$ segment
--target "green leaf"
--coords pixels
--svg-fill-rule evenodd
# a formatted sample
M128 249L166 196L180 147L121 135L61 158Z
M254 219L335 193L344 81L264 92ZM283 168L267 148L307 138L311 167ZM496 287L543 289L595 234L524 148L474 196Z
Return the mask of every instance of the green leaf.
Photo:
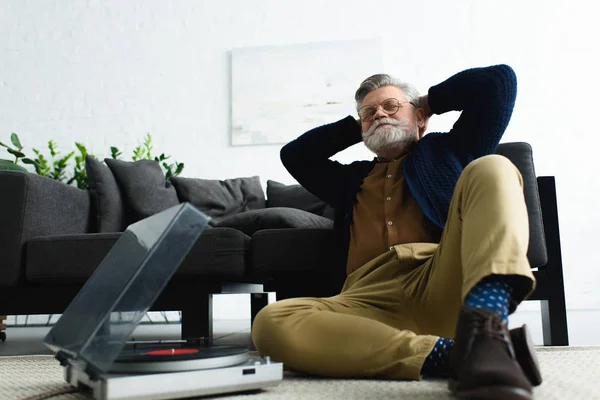
M48 143L48 147L50 151L51 156L54 157L60 153L57 151L57 147L56 143L52 140L51 139Z
M132 160L135 161L142 159L144 151L141 147L142 146L136 146L138 147L134 148L133 153Z
M174 176L177 176L183 171L184 167L184 163L177 163L176 171L174 172Z
M10 148L6 150L11 154L15 155L16 157L21 158L25 157L25 154L19 151L12 149L11 150Z
M35 165L36 163L37 162L29 158L23 158L22 161L24 164L28 164Z
M75 151L71 151L70 153L60 159L59 162L62 164L66 164L70 158L71 159L75 154Z
M75 144L77 148L84 157L88 154L88 152L86 146L84 144L77 142Z
M112 146L111 148L110 146L111 156L114 159L118 159L119 156L123 154L122 153L117 147Z
M11 135L11 140L12 144L18 148L19 150L23 148L23 146L22 146L18 136L17 134L13 132Z
M11 148L11 147L1 142L0 141L0 146L7 148Z
M9 160L0 160L0 170L16 171L23 172L29 172L25 168L21 166L16 164Z
M147 159L152 159L152 157L151 152L153 148L152 143L152 136L148 132L144 141L145 155L146 160Z

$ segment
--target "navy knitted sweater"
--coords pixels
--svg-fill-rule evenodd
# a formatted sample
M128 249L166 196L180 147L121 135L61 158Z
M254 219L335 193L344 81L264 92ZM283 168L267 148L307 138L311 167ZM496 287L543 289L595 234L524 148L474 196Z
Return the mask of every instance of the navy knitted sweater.
M433 114L442 114L449 111L461 111L460 117L449 132L430 133L424 136L404 161L404 176L408 187L426 217L441 229L445 226L451 198L457 181L465 166L475 159L494 152L509 122L514 106L517 89L516 77L513 70L507 65L498 65L489 67L464 70L428 90L428 101ZM283 147L281 151L281 160L292 176L305 188L335 208L336 212L334 230L340 252L340 266L345 268L347 257L354 203L363 180L370 172L376 161L357 161L346 165L330 159L334 154L362 141L361 130L355 118L350 116L337 122L312 129Z

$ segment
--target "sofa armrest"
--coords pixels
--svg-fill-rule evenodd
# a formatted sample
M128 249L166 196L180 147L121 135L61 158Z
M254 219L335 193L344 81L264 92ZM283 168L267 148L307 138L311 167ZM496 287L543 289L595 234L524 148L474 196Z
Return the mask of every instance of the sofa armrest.
M90 200L88 192L39 175L27 173L4 171L0 171L0 187L2 191L0 198L0 211L2 215L2 222L0 226L0 286L15 286L24 274L21 260L23 244L28 240L35 237L51 235L86 233L90 231L91 211Z

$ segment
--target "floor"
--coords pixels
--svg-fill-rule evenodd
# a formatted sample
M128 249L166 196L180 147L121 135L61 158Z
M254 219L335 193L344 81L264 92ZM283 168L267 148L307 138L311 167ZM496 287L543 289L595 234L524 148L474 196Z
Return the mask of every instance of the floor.
M273 386L266 387L261 390L248 393L236 393L206 397L202 399L225 400L387 400L407 399L430 400L457 400L449 391L446 379L426 379L419 381L363 379L337 379L319 378L284 370L284 379ZM542 347L537 349L537 355L544 379L544 383L534 389L534 398L538 400L560 400L571 399L600 400L600 346L595 347ZM16 357L0 357L0 399L4 400L49 399L50 393L52 400L90 400L83 392L54 395L62 391L71 389L64 381L64 372L57 361L51 355ZM205 375L202 371L192 372L195 382L201 382ZM173 385L167 379L159 381L159 385ZM136 394L135 384L131 384L131 394Z
M0 356L32 355L53 354L43 343L43 339L49 330L49 326L24 327L16 326L10 326L7 331L7 342L0 342ZM581 346L600 345L600 310L576 310L568 312L570 344L574 346ZM215 343L240 345L245 347L252 348L252 344L250 336L250 320L230 320L222 319L214 321L214 333ZM180 339L180 327L179 323L163 324L144 324L137 327L132 338L137 340ZM514 327L525 323L530 327L535 345L543 345L540 313L535 310L518 311L510 317L510 326Z

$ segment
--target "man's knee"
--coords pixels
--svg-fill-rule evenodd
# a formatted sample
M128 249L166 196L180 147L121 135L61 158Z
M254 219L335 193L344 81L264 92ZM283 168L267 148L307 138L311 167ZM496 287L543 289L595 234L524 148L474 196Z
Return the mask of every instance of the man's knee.
M265 331L269 331L274 323L276 318L277 313L277 308L279 308L279 303L273 303L268 305L261 309L255 317L252 325L252 329L253 337L255 333L260 333Z
M473 180L489 184L502 184L508 182L518 182L522 187L522 177L519 171L513 163L507 158L503 156L494 154L478 158L467 165L463 172L463 178L473 182Z
M293 299L289 299L270 304L263 308L255 317L251 328L252 334L252 339L257 349L260 353L269 352L269 348L273 345L275 340L281 340L285 337L284 319L292 314L295 308Z

